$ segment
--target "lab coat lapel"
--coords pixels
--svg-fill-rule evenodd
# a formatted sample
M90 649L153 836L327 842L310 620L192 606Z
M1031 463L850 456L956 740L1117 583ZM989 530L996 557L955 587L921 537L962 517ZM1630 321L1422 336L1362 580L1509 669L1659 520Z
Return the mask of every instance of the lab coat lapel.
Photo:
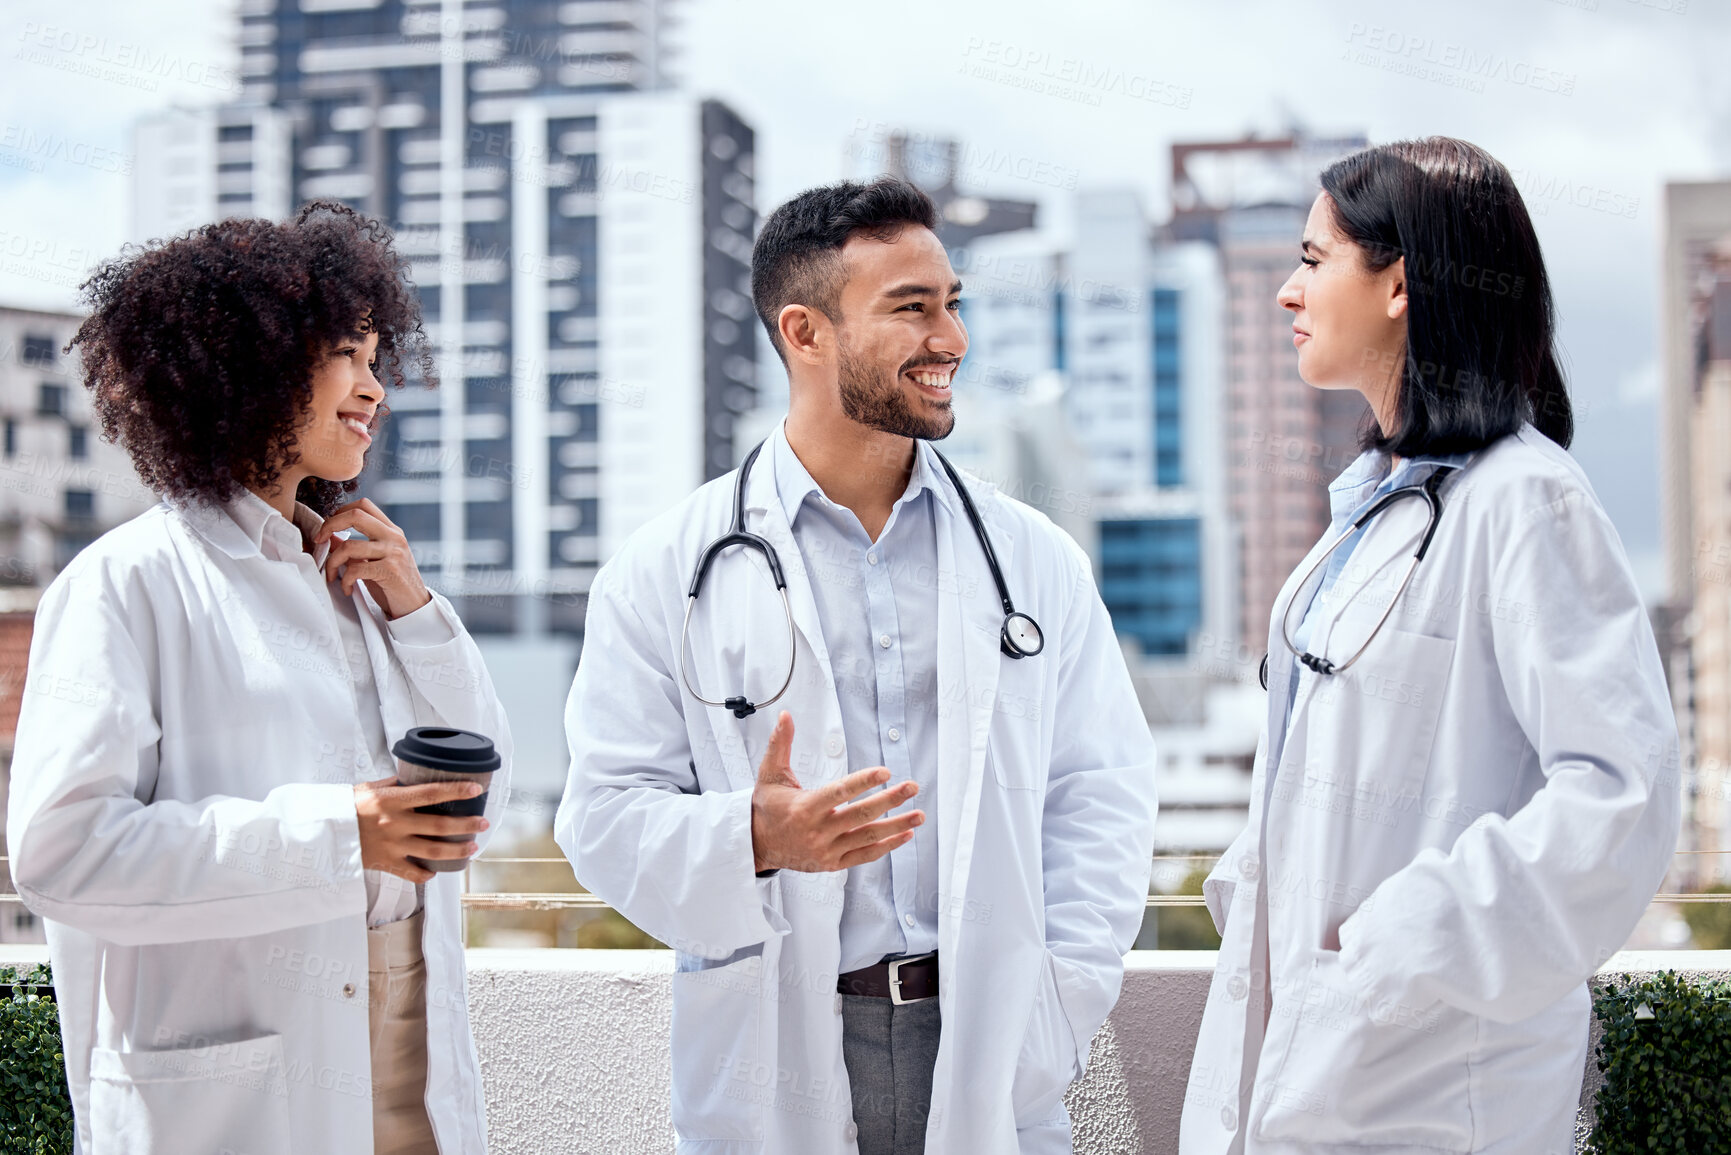
M392 650L380 624L383 615L364 583L357 583L353 596L366 649L380 701L382 718L387 741L392 744L417 723L414 712L413 698L404 675L394 658ZM383 776L385 768L380 768L378 776Z
M1283 639L1283 624L1296 599L1303 604L1308 600L1308 592L1320 583L1322 575L1320 569L1306 581L1302 579L1336 535L1330 529L1289 576L1272 608L1266 652L1268 664L1266 723L1271 745L1270 772L1283 752L1283 733L1291 682L1296 675L1293 658ZM1292 711L1296 714L1302 703L1294 700ZM1272 783L1274 775L1271 771L1266 777L1266 783ZM1306 594L1306 599L1299 599L1299 594Z
M742 720L722 707L704 707L713 741L693 751L696 761L717 758L737 787L749 786L776 715L785 709L794 715L796 727L794 769L803 782L818 764L804 740L839 727L839 706L835 704L830 664L807 571L775 486L772 446L765 445L746 480L744 529L766 540L777 555L787 586L787 611L785 615L763 554L755 548L736 547L723 551L710 568L698 605L693 609L685 658L693 685L716 702L741 692L761 703L776 692L789 666L787 615L792 616L795 635L792 679L784 696ZM689 547L692 567L702 549L728 530L733 513L733 479L729 479L722 501L696 530Z
M1409 497L1383 510L1365 526L1364 533L1331 591L1326 606L1320 608L1311 637L1310 652L1327 657L1339 664L1361 645L1397 587L1427 524L1427 506L1419 499ZM1337 641L1333 638L1336 629L1346 617L1363 620L1363 630L1345 630Z
M970 876L990 728L1003 656L998 645L1003 615L982 549L957 499L934 501L938 572L938 807L940 874L939 952L956 957L960 920L954 913L963 910ZM1014 539L999 527L989 529L1003 573L1013 574ZM948 487L948 480L940 474L938 484Z
M776 551L786 580L790 607L796 628L828 676L829 660L803 555L792 536L790 522L780 500L774 468L774 441L785 437L779 426L754 463L748 482L746 497L746 527L765 538ZM765 582L771 580L766 563L757 550L742 550L759 569Z

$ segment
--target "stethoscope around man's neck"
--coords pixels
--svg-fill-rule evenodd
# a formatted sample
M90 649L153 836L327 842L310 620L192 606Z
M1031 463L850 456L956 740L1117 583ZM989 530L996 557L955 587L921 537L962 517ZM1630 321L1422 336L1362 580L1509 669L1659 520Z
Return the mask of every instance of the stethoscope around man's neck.
M1448 476L1458 470L1456 466L1439 466L1423 481L1391 490L1358 515L1344 531L1322 551L1293 588L1296 593L1281 615L1281 637L1284 645L1299 663L1320 675L1330 676L1343 672L1356 663L1383 627L1427 552L1437 531L1442 509L1440 488ZM1316 572L1339 547L1384 510L1402 499L1421 497L1427 504L1429 515L1427 527L1394 594L1364 642L1348 657L1338 664L1324 657L1299 648L1292 640L1290 618L1297 596ZM1269 658L1266 652L1258 675L1262 689L1267 690Z
M728 531L708 544L700 555L689 591L681 639L680 666L682 682L693 697L704 705L729 709L738 718L744 718L782 698L792 683L795 667L795 629L785 575L775 548L766 539L745 529L745 492L751 469L766 443L754 447L740 466L734 488L732 521ZM763 555L776 588L781 597L788 630L789 659L786 677L776 693L761 702L752 702L742 693L717 702L706 698L693 685L687 665L690 622L707 575L719 554L733 545L756 550ZM1043 650L1043 636L1035 620L1015 608L996 555L981 518L959 474L942 454L931 448L957 492L990 569L1006 617L1000 632L1000 650L1013 659L1036 656Z

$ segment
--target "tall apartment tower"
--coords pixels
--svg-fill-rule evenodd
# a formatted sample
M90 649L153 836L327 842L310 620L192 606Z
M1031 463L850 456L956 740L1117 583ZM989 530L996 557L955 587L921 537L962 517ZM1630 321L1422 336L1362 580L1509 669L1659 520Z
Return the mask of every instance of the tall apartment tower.
M1664 274L1664 374L1661 410L1663 542L1666 556L1667 604L1655 613L1683 739L1686 812L1681 847L1705 852L1679 858L1684 888L1731 880L1731 814L1731 471L1725 448L1731 444L1731 181L1668 185L1666 199Z
M1296 131L1282 138L1177 144L1172 149L1173 218L1163 232L1172 240L1205 240L1217 247L1225 280L1224 333L1228 509L1237 534L1237 636L1255 648L1267 635L1269 616L1280 586L1329 524L1327 485L1356 455L1356 438L1367 408L1358 394L1315 390L1299 379L1288 314L1276 302L1277 292L1295 268L1306 215L1319 189L1318 174L1329 162L1367 145L1363 137L1320 139Z
M62 352L84 319L77 313L0 307L0 826L4 825L13 738L27 683L27 664L35 610L43 587L84 547L104 532L154 506L158 498L141 483L125 450L103 441L75 358ZM17 901L6 864L0 861L0 942L44 942L42 923ZM6 855L4 834L0 831L0 859ZM28 682L31 691L53 690Z
M1062 253L1036 237L1013 234L971 242L959 271L967 288L964 312L972 343L961 386L1002 398L1036 392L1048 377L1062 381L1063 409L1048 419L1048 439L1067 431L1083 450L1065 477L1036 495L1050 506L1086 508L1095 522L1102 595L1119 636L1152 657L1176 657L1191 653L1200 630L1228 636L1237 611L1230 562L1231 531L1225 507L1219 375L1221 281L1218 258L1209 244L1157 244L1138 198L1131 190L1102 190L1077 196L1075 246Z
M100 534L152 507L158 499L139 479L125 450L103 441L75 359L62 352L85 318L75 313L0 307L0 586L43 587L83 548Z
M1698 535L1692 525L1696 502L1692 492L1695 470L1691 450L1691 426L1700 379L1700 343L1707 290L1717 278L1712 267L1712 254L1731 234L1731 180L1727 181L1668 183L1665 200L1662 306L1663 328L1661 414L1662 539L1668 600L1686 609L1694 591L1693 575Z
M1731 467L1726 464L1726 447L1731 444L1731 232L1726 232L1715 267L1695 295L1697 369L1690 424L1693 504L1692 521L1697 543L1692 553L1692 634L1690 644L1694 789L1685 847L1706 852L1697 856L1698 884L1731 880L1731 864L1721 861L1731 846Z
M663 35L668 0L241 0L242 100L214 110L170 113L141 123L134 231L140 240L234 213L279 217L312 198L337 199L391 223L420 290L427 332L436 345L437 390L414 385L398 394L363 486L405 530L430 581L457 598L472 631L523 636L578 633L589 579L623 537L706 479L732 468L733 419L754 405L756 372L748 261L754 229L754 132L724 105L672 92Z

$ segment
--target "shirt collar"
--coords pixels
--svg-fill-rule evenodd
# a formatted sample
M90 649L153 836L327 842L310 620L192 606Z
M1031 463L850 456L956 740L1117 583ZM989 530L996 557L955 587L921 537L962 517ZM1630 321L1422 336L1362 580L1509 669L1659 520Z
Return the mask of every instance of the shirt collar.
M296 502L292 523L270 504L249 490L243 489L222 506L223 511L265 557L277 561L290 560L302 552L302 536L310 537L323 525L323 518L303 503ZM315 564L322 566L331 544L327 541L315 546L311 556Z
M1337 525L1352 518L1366 503L1382 493L1406 484L1417 484L1437 468L1462 468L1472 459L1473 452L1449 454L1424 454L1404 459L1391 470L1389 455L1384 451L1372 449L1364 452L1328 486L1332 519Z
M816 482L791 448L781 428L771 440L772 460L777 493L788 521L791 526L808 499L815 494L817 500L834 505ZM930 490L942 500L948 501L947 489L936 482L937 465L930 446L922 440L916 440L914 466L907 485L897 504L911 500L924 490Z

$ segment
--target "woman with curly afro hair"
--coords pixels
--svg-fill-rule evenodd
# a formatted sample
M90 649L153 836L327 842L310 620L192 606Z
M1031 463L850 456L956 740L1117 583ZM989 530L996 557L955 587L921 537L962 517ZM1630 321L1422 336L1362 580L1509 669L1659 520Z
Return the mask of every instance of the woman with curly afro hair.
M403 532L355 490L389 384L403 385L405 365L427 370L416 292L385 228L338 204L311 203L288 223L232 219L120 255L83 286L91 314L73 340L107 438L123 446L164 502L87 547L41 599L13 760L8 837L17 892L46 921L80 1147L93 1155L204 1152L479 1155L486 1149L481 1081L465 1010L458 876L506 794L511 746L504 714L477 649L448 602L425 587ZM413 727L464 729L492 737L503 760L484 805L473 782L396 786L390 745Z

